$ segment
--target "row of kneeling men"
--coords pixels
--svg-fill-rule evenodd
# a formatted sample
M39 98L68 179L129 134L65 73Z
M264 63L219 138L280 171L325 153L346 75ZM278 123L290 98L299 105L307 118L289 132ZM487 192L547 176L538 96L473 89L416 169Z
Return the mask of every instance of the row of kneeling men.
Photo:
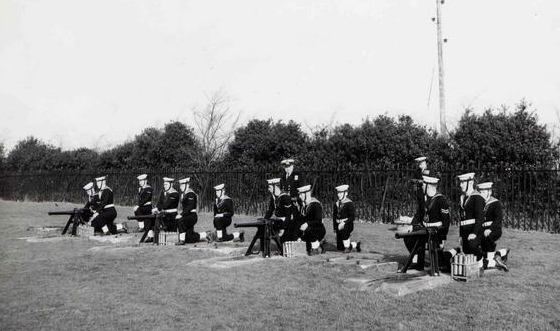
M197 195L190 186L190 177L178 180L179 191L174 189L175 178L163 177L163 186L154 207L153 203L154 189L149 185L147 174L137 176L139 186L138 193L138 202L134 209L135 216L147 216L162 213L164 227L169 231L179 231L178 246L203 241L244 241L244 232L227 233L234 214L234 200L226 194L226 184L220 184L214 187L215 193L213 231L196 232L194 228L198 220ZM282 188L280 177L267 180L269 195L268 208L263 218L275 220L275 226L281 242L302 240L306 242L309 255L318 254L324 251L324 240L326 229L323 223L323 205L312 194L311 184L298 187L290 195L290 190ZM124 224L114 224L117 214L113 204L113 192L106 184L107 176L95 178L96 184L90 183L83 187L89 196L85 208L92 210L91 223L97 233L112 234L128 230ZM350 237L354 227L353 223L356 217L356 208L348 196L349 185L340 185L335 188L337 199L333 206L333 230L336 234L336 245L338 250L346 252L361 251L361 242L351 242ZM147 232L147 243L154 242L155 217L140 218L138 224L141 230Z

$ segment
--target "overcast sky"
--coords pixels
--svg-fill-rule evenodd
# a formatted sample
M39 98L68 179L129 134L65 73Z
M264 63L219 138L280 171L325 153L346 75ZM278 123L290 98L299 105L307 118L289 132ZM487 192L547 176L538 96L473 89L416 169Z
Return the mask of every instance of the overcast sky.
M178 119L192 125L191 108L205 103L205 94L221 89L230 95L234 108L243 110L244 120L255 118L293 119L311 126L328 122L357 124L367 116L408 114L421 123L437 128L438 106L435 24L430 19L435 16L435 1L405 0L161 0L0 0L0 139L9 148L26 136L33 135L62 148L90 147L105 148L131 138L144 128ZM448 41L444 50L449 126L455 124L466 106L481 110L488 106L513 105L523 97L532 102L542 123L559 123L560 100L560 1L553 0L447 0L443 7L443 31Z

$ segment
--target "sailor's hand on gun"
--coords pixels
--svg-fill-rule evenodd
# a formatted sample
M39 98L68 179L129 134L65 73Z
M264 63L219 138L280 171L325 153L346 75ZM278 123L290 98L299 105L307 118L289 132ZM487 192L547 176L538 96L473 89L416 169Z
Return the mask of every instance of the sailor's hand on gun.
M136 212L138 208L138 206L136 206L133 208L134 212Z
M470 234L469 235L467 239L470 240L474 240L476 238L476 234L472 233Z
M440 249L444 249L445 241L446 240L442 240L440 244L439 243L439 247Z
M305 231L308 227L307 221L306 223L303 223L300 227L300 229L301 231Z
M491 230L490 229L486 229L484 232L484 236L487 237L491 234Z
M92 215L91 220L93 220L98 216L98 212L96 212Z
M338 224L338 230L340 231L344 229L345 224L346 223L342 222Z
M157 213L158 209L156 208L152 208L152 214L153 214Z
M223 213L219 213L214 216L218 218L223 218L224 216L224 214Z

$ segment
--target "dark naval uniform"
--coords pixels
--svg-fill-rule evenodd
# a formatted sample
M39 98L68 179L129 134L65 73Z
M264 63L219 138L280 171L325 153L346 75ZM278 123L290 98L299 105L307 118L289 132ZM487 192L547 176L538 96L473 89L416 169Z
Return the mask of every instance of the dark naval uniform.
M278 225L279 228L285 230L281 237L281 242L297 240L297 233L294 231L298 229L297 228L293 219L294 208L295 208L290 197L288 193L282 193L277 197L275 197L271 194L269 197L269 205L267 210L264 216L265 219L275 219L279 220Z
M309 204L301 207L299 213L299 218L300 220L299 225L306 223L309 225L305 231L300 231L302 240L306 241L308 252L311 248L311 242L320 241L325 237L326 231L322 221L323 215L323 210L322 205L316 198L312 198Z
M184 193L182 194L181 201L181 216L178 221L179 233L185 233L185 242L190 243L194 243L200 241L200 235L194 231L194 227L197 222L197 195L193 190L189 189Z
M496 248L496 241L501 237L502 233L503 207L500 201L494 197L490 197L486 203L484 209L484 222L482 223L481 248L484 253L490 252L494 252ZM488 237L484 236L483 232L488 229L492 231Z
M417 212L413 218L412 224L417 224L423 220L423 213L426 209L426 200L424 196L423 183L423 176L427 176L431 173L428 169L422 170L418 167L414 172L413 176L412 181L415 186L415 193L417 204Z
M82 214L83 219L85 222L89 222L93 213L97 210L99 202L99 197L97 193L93 194L95 195L89 196L88 195L88 200L82 209L85 211Z
M134 211L135 216L146 215L151 215L152 213L152 206L153 188L150 186L146 186L139 189L138 198L138 203L137 205L138 207L135 212Z
M423 227L430 228L437 228L437 237L435 240L436 244L440 244L447 239L447 236L450 224L450 204L447 197L439 193L438 193L432 197L428 197L425 204L426 208L422 210L418 210L415 219L419 219L421 221L413 226L414 231ZM425 256L425 249L422 249L418 254L417 266L421 268L424 266ZM416 239L410 238L405 238L404 242L410 253L415 246ZM421 238L422 242L419 243L424 246L425 246L427 238ZM441 261L442 252L438 252Z
M177 229L175 219L178 211L177 209L179 204L180 196L179 192L172 188L170 188L168 192L162 191L157 202L156 207L158 211L167 213L163 219L164 225L167 231L176 231ZM151 227L147 227L150 229L154 226L151 223Z
M297 188L305 185L303 179L303 178L299 172L293 171L289 176L285 173L281 176L280 181L280 186L283 192L288 192L290 196L292 201L298 201L298 193Z
M342 240L348 240L354 228L354 222L356 213L355 206L354 202L347 198L345 198L341 201L337 201L333 206L333 229L336 234L337 250L344 250L345 248ZM339 221L345 219L344 226L342 230L338 230Z
M92 225L96 231L102 231L102 227L106 225L108 227L110 234L117 234L117 230L115 225L113 223L117 216L117 212L114 206L113 195L113 191L108 187L104 188L98 192L98 201L96 210L98 214L96 218L92 220Z
M476 190L467 197L465 195L461 195L460 200L460 212L461 216L460 227L460 236L462 240L462 248L464 253L469 254L475 254L479 260L483 255L481 248L481 241L483 234L482 225L484 221L484 214L485 200ZM472 240L467 240L470 234L476 235L476 238Z
M234 207L232 199L225 194L221 199L216 199L214 206L214 218L213 223L216 230L222 231L222 241L230 241L234 239L233 234L227 234L227 228L232 222L232 218L234 214ZM223 214L223 217L217 217L216 214Z

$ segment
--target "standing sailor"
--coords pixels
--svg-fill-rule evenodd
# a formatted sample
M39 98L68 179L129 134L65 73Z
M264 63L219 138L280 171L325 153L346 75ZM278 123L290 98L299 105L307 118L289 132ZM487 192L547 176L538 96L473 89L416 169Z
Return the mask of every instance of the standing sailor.
M147 174L142 174L137 176L139 187L138 200L138 204L134 208L134 215L137 216L151 215L152 207L153 188L147 184ZM138 226L140 231L144 231L144 220L138 220Z
M295 231L297 228L294 224L293 217L294 209L295 209L290 196L287 192L282 192L280 185L280 178L267 179L268 191L270 192L268 208L264 216L265 219L273 219L277 220L277 227L281 242L296 240Z
M468 173L458 176L462 193L460 197L460 234L463 252L466 254L474 254L479 262L480 267L483 267L483 261L482 259L484 255L481 248L481 241L483 233L482 229L482 225L484 221L484 211L485 201L478 191L474 190L474 173Z
M180 203L181 207L181 214L176 216L179 230L179 240L175 245L184 245L187 243L195 243L202 240L206 241L208 237L206 232L198 233L194 231L194 227L197 222L197 195L190 187L190 178L184 178L179 181L179 186L181 193Z
M485 255L485 267L489 268L496 267L507 272L509 270L506 264L509 249L501 249L496 252L496 243L502 234L503 210L502 204L499 200L492 196L492 192L493 182L486 182L484 183L480 183L477 187L481 195L485 199L484 216L484 223L482 224L483 234L481 237L481 248Z
M232 218L234 214L234 209L233 200L225 194L225 184L220 184L214 187L216 198L214 206L214 219L213 223L216 230L217 241L221 242L235 240L243 242L244 240L244 235L243 231L239 232L235 232L232 234L227 234L227 228L232 222Z
M423 176L429 176L430 172L427 168L427 157L422 156L415 159L417 166L413 174L412 182L415 187L416 198L417 204L417 212L413 218L412 224L417 224L422 221L424 216L421 212L425 211L426 205L425 188L423 178Z
M306 242L309 255L315 255L320 253L323 248L321 242L325 236L326 231L322 221L323 215L323 211L322 204L315 198L311 195L311 185L307 185L298 188L299 199L303 202L298 214L298 218L300 223L300 238Z
M101 230L105 234L117 234L119 230L126 230L123 226L123 224L113 224L117 216L117 212L114 206L114 201L113 191L106 184L106 176L105 176L95 178L97 189L98 187L98 193L97 216L95 213L92 219L92 225L97 231Z
M348 198L348 193L349 185L340 185L335 188L337 196L337 200L333 206L333 229L336 234L337 250L350 253L354 247L359 253L361 250L361 242L350 242L350 235L354 228L355 213L356 214L354 202Z
M289 193L291 199L294 204L298 203L301 204L301 201L298 201L298 187L304 186L303 178L298 172L294 171L294 165L295 161L292 159L286 159L281 161L281 165L284 167L285 173L280 179L280 186L282 190Z
M168 231L176 231L175 219L180 197L178 192L173 187L174 178L163 177L163 190L161 191L155 208L152 209L152 213L164 213L163 220L163 227ZM148 230L147 239L143 242L148 243L154 243L154 234L155 218L151 218L145 220L145 226Z

